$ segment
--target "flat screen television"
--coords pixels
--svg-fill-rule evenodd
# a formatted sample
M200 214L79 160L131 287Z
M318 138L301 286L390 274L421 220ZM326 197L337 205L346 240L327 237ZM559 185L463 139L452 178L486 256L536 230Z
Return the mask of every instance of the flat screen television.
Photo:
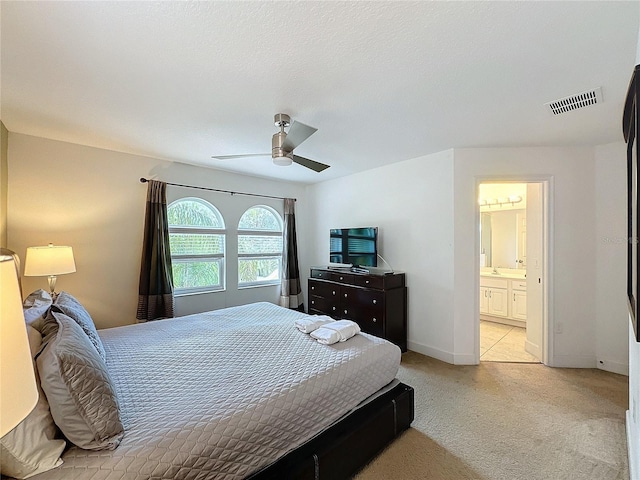
M377 251L378 227L364 227L362 228L352 228L330 229L330 263L349 264L354 267L377 267Z

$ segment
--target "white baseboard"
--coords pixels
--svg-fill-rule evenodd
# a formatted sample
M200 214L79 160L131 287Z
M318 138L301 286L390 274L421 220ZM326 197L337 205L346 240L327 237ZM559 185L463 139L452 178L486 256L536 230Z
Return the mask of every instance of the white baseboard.
M597 368L613 373L629 376L629 365L611 361L601 358L597 358Z
M542 354L540 346L533 343L527 340L525 340L525 351L534 356L542 362Z
M435 358L444 362L452 364L454 363L454 356L452 353L443 351L435 348L412 341L408 341L407 346L408 350L414 351L430 357Z
M596 360L595 356L589 355L555 355L553 359L550 359L550 366L564 368L596 368Z
M475 354L454 354L454 364L457 365L478 365Z
M627 443L630 479L631 480L638 480L640 477L640 470L639 459L640 455L637 432L633 431L633 424L630 410L626 410L626 427Z
M492 316L480 314L480 320L488 321L501 324L520 327L522 328L526 328L526 322L521 320L501 317Z
M456 354L411 341L407 341L407 346L408 350L423 354L450 364L459 365L478 365L474 354Z

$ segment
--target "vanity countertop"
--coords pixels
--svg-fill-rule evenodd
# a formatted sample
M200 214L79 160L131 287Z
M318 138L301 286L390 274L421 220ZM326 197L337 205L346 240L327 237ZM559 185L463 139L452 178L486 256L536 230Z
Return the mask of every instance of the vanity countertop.
M503 270L498 268L498 274L492 273L492 269L486 267L481 269L480 276L484 277L493 278L500 278L520 280L526 280L526 271L519 271L515 269L507 269Z

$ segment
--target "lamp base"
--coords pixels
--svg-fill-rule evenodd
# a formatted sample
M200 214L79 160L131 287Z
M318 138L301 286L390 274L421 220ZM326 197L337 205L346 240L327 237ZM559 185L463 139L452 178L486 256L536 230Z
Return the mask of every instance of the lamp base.
M48 282L50 291L50 295L53 301L57 297L58 293L55 293L55 289L57 278L55 275L51 275L49 276L48 277Z

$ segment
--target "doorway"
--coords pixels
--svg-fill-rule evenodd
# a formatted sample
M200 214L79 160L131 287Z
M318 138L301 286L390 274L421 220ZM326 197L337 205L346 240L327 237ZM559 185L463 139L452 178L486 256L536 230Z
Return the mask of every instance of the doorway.
M478 186L479 251L478 256L480 270L478 279L479 305L479 361L530 363L546 363L547 307L546 285L548 249L548 181L482 181Z

